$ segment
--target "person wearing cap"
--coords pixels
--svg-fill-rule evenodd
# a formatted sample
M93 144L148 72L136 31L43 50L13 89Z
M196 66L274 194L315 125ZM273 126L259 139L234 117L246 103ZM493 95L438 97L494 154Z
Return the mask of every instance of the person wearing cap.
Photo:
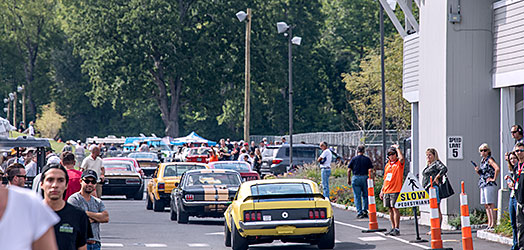
M40 188L41 178L42 173L38 173L33 180L32 186L32 190L36 192L39 196L42 195L42 189ZM49 154L48 153L47 160L46 166L48 164L60 164L60 158L53 153Z
M102 188L105 177L105 168L104 168L102 159L99 157L100 153L100 148L95 146L91 151L91 155L85 158L81 165L80 170L84 171L89 169L95 171L98 177L99 177L97 180L98 184L96 186L96 191L95 196L99 198L102 196Z
M92 195L91 195L95 190L98 178L97 174L94 170L88 169L83 172L81 177L82 181L82 186L80 191L70 196L68 202L84 211L87 215L91 224L93 236L87 239L87 250L98 250L101 248L100 227L100 223L105 223L109 222L109 215L102 200Z
M60 220L54 227L57 245L59 250L85 250L89 227L89 221L85 212L79 208L67 203L64 198L68 185L69 179L67 171L62 165L54 163L46 165L42 171L42 181L39 187L43 190L44 202L59 216Z
M251 152L250 147L248 142L246 142L242 145L244 146L243 149L245 149L248 154Z
M65 152L70 151L68 152L73 152L73 149L70 141L67 141L65 146L64 147L63 146L62 153Z
M323 192L324 197L325 197L330 200L329 179L329 178L331 174L331 170L332 154L328 146L327 142L324 141L320 143L319 147L321 148L322 152L320 156L317 160L320 164L321 172L321 177Z
M382 199L385 207L389 208L390 212L390 221L393 228L386 234L389 235L396 236L400 235L399 225L400 221L400 216L399 209L395 208L395 204L399 194L402 188L404 167L405 160L403 155L400 150L398 145L393 145L387 152L388 161L385 167L384 175L384 179L383 186L379 195L379 198Z

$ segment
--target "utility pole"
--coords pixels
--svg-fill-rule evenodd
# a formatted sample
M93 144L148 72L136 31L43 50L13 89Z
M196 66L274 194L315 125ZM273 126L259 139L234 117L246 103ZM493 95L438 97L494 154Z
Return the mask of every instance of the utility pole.
M13 105L13 124L12 124L13 126L18 128L17 124L16 124L17 104L16 106L17 102L17 93L15 92L13 92L14 96Z
M288 37L288 67L289 97L289 164L290 170L293 166L293 91L292 62L292 34L293 26L291 26L288 31L289 32Z
M386 154L387 150L386 145L386 124L385 126L386 112L385 81L385 77L384 54L384 21L383 8L381 4L379 2L380 10L380 40L381 62L381 77L382 99L382 142L383 144L382 157L385 161L386 159ZM385 163L385 162L384 163L383 161L383 166Z
M245 51L245 92L244 115L244 141L249 143L250 139L250 109L250 44L251 22L251 9L248 7L247 12L246 28Z

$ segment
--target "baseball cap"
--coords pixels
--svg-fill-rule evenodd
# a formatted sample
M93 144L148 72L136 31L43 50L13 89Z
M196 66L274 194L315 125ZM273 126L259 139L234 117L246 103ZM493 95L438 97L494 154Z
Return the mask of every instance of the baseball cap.
M60 160L61 161L59 157L55 155L50 156L47 160L47 164L60 164Z
M391 155L396 155L397 153L396 149L394 147L390 147L388 150L387 154L388 156Z
M95 180L99 179L97 177L97 173L93 170L90 169L86 170L82 173L81 177L82 179L90 177L94 178Z
M244 144L244 146L248 146L249 145L246 141Z

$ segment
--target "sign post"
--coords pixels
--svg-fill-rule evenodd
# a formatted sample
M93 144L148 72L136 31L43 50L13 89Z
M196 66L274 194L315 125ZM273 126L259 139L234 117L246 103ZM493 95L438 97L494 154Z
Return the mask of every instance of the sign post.
M395 204L395 208L403 208L412 207L415 220L416 240L409 241L413 243L427 242L427 240L421 239L419 233L417 213L417 207L421 205L429 205L429 195L424 189L416 177L410 172L407 176L405 180L400 193Z

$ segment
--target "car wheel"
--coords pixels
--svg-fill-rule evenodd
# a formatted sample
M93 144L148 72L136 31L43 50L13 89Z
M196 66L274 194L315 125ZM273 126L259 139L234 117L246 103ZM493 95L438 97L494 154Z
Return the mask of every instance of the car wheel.
M125 196L127 200L131 199L134 197L132 195L128 194L125 195Z
M188 223L188 219L189 215L181 210L180 207L181 206L178 206L177 213L177 220L179 224L186 224Z
M144 190L142 187L133 197L134 200L142 200L144 195Z
M172 203L170 206L170 217L171 221L176 221L177 219L177 215L176 210L173 205Z
M225 246L227 247L231 247L231 232L228 227L226 221L224 221L224 230L225 242Z
M147 198L146 196L147 201L146 208L148 210L152 210L153 208L153 204L148 194L146 194Z
M234 222L233 222L231 226L232 228L231 232L232 236L232 249L235 250L247 250L249 245L248 244L248 240L240 235L238 231Z
M328 232L321 236L318 243L318 248L321 249L333 249L335 246L335 227L334 222L333 220L329 228Z
M153 210L156 212L163 212L164 210L164 205L162 200L156 200L155 198L153 205Z

